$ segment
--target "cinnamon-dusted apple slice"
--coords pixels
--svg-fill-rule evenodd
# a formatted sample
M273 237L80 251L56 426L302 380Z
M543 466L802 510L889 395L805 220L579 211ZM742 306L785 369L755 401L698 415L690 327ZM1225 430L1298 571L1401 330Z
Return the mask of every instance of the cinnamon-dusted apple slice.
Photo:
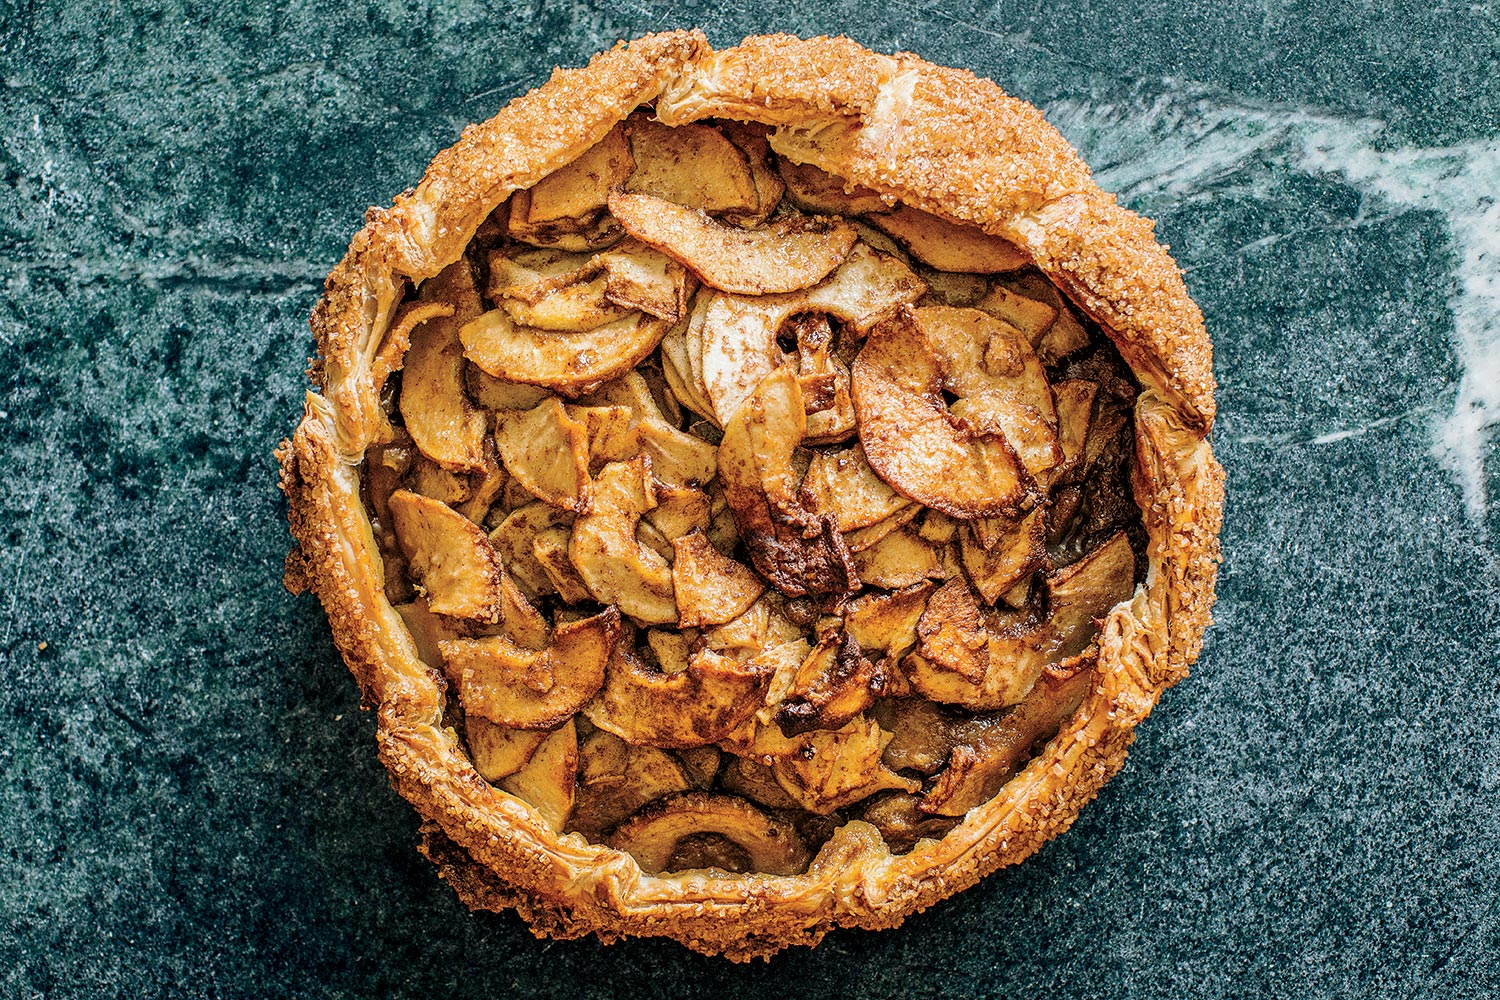
M738 797L698 792L689 792L656 800L616 829L609 842L611 847L631 854L644 872L653 874L687 867L703 859L684 857L708 835L725 839L737 850L725 852L717 868L729 861L735 869L782 876L793 875L805 870L812 857L793 825L775 820Z
M674 597L672 570L665 559L636 540L636 528L642 516L656 505L649 459L639 456L631 461L606 463L592 484L592 508L574 522L569 552L574 566L596 601L619 606L621 611L640 621L650 623L676 622L678 613Z
M624 191L652 196L711 213L753 213L760 207L760 197L750 165L744 153L713 126L694 123L670 128L641 115L631 117L626 126L636 169L624 183Z
M1020 465L1002 434L980 432L951 415L942 395L947 386L942 362L921 326L908 311L877 327L869 336L852 369L853 398L860 425L860 439L871 467L885 482L910 499L960 519L1013 513L1042 499L1040 489Z
M634 423L632 430L638 441L639 450L651 459L653 476L661 482L681 486L706 484L717 475L717 448L697 436L680 431L665 418L644 377L639 372L631 371L582 398L594 404L607 404L630 407Z
M468 263L462 259L422 285L422 297L453 307L448 316L435 315L411 331L403 372L399 404L406 429L421 452L446 469L456 472L479 471L484 465L483 441L487 427L486 417L471 404L464 391L464 360L458 330L480 313L481 306Z
M924 813L919 807L920 799L915 795L903 793L891 793L871 800L863 809L859 817L877 829L889 850L896 855L910 851L921 839L940 840L956 825L957 819Z
M1119 532L1083 558L1047 578L1049 599L1049 650L1054 660L1077 655L1092 641L1097 631L1096 620L1103 618L1114 605L1130 598L1135 589L1135 558L1126 534Z
M957 817L992 798L1027 761L1038 742L1054 737L1064 722L1076 711L1096 677L1090 661L1054 675L1049 669L1022 703L1002 716L978 716L953 728L954 746L946 768L919 806L925 813Z
M858 641L846 631L833 631L824 636L799 666L774 716L776 723L786 735L841 728L886 692L888 679L880 659L873 660L865 656Z
M856 442L849 447L833 451L815 452L798 493L804 506L819 513L832 513L837 517L838 530L845 533L875 524L910 505L910 501L893 490L877 476L869 464L861 445Z
M646 519L670 541L675 541L696 532L707 532L711 523L711 500L707 493L699 488L662 483L655 487L657 506L645 515ZM657 471L653 461L653 477Z
M476 715L466 719L466 742L476 770L485 780L494 783L517 773L528 763L551 734L544 730L520 730L497 725Z
M749 227L760 225L777 209L785 191L785 184L772 163L767 127L758 123L731 121L720 124L721 131L744 155L751 172L753 186L756 192L757 204L752 211L725 211L724 217L738 225Z
M705 648L742 660L751 659L774 650L781 646L801 640L802 630L783 614L785 602L779 593L770 590L740 616L725 625L706 629L702 635Z
M884 540L887 536L911 523L923 510L922 506L908 502L893 513L871 525L845 533L843 538L851 552L863 552Z
M697 284L685 267L671 257L632 238L594 257L595 263L604 269L604 294L609 302L626 309L638 310L669 323L676 323L687 314L688 306Z
M883 750L883 761L894 770L914 771L926 775L934 774L945 765L955 743L954 728L960 715L924 698L903 697L884 700L877 705L871 714L892 737Z
M525 765L513 774L500 780L500 787L531 805L554 832L562 832L573 807L578 763L578 746L575 720L570 719L548 734Z
M599 268L593 255L553 249L539 249L522 246L492 251L489 256L489 282L486 293L496 305L507 299L533 304L559 289L585 281L595 276Z
M1088 333L1060 291L1046 277L1035 271L1029 270L1016 274L1007 274L1000 279L1001 284L1021 296L1044 303L1056 311L1056 319L1043 330L1034 344L1035 350L1045 365L1051 366L1086 346L1089 341Z
M931 599L918 625L919 648L904 661L913 688L933 701L961 705L982 712L1021 702L1034 685L1046 662L1043 631L1033 622L1018 615L1010 631L991 629L968 582L961 577L947 582Z
M621 644L616 647L597 695L582 708L587 718L600 729L614 733L633 745L672 748L706 746L722 739L757 711L771 671L756 659L742 662L706 649L695 654L685 670L671 673L652 669Z
M805 415L797 382L788 365L769 374L739 408L726 427L719 451L720 480L741 536L756 568L783 593L790 596L852 592L859 587L851 556L838 531L836 516L806 512L796 498L801 476L793 465L793 455L805 432Z
M798 737L799 749L775 760L771 766L778 781L807 811L825 815L877 792L892 789L914 793L921 787L920 782L903 777L885 766L881 753L891 738L873 719L861 716L837 731L814 731Z
M499 558L482 529L443 503L404 489L393 492L388 500L395 533L411 571L434 613L489 622L499 621L502 609L501 585L505 574Z
M508 474L529 492L545 503L576 513L586 510L590 506L589 441L586 425L570 417L561 401L554 395L529 411L503 411L497 414L495 437L496 447Z
M611 607L599 615L555 626L551 644L543 650L525 649L504 635L440 640L438 649L459 678L458 694L466 712L504 726L521 729L550 729L573 716L602 687L606 665L621 633L619 612Z
M653 352L669 325L645 313L634 312L612 322L582 332L566 333L540 330L514 323L504 309L494 309L480 315L459 330L465 356L486 373L502 379L547 387L569 397L581 395L632 368Z
M751 569L720 553L700 530L672 540L675 551L672 574L679 615L679 628L690 628L727 623L746 611L765 591L766 585Z
M532 540L532 554L549 581L549 589L556 592L563 602L571 605L593 600L593 595L571 560L571 529L564 527L552 527L539 532Z
M656 799L687 791L693 787L684 765L667 752L654 748L632 746L611 733L598 729L579 747L579 768L574 807L568 826L596 843L619 823Z
M1063 458L1052 472L1052 483L1067 482L1076 470L1080 469L1085 453L1099 387L1095 382L1079 379L1070 379L1053 383L1052 388L1058 420L1058 436Z
M465 384L470 397L482 408L488 410L530 410L544 401L551 393L543 387L496 378L473 365L468 365L465 374Z
M792 327L796 337L798 375L804 398L804 406L808 416L806 442L810 444L825 444L843 441L853 434L856 424L850 391L850 377L847 365L834 351L834 334L827 315L812 313L794 319Z
M859 334L892 314L903 305L919 300L926 287L901 261L857 243L842 265L824 281L810 289L785 295L753 297L700 293L701 308L696 309L685 340L689 371L682 373L701 384L701 396L712 409L707 415L723 426L763 377L789 360L776 339L785 322L800 313L823 313L838 319Z
M716 222L704 212L649 195L618 192L610 196L610 211L632 237L669 255L690 269L704 284L723 291L747 295L781 294L801 290L818 283L842 263L857 239L853 228L839 220L795 215L784 216L758 228L746 230Z
M640 451L640 437L634 412L628 406L589 406L567 405L564 410L570 418L583 425L587 441L588 468L595 469L609 461L625 461Z
M371 363L371 377L377 394L383 389L391 373L403 367L405 357L410 347L410 338L413 331L427 321L439 317L451 317L456 309L452 303L437 301L412 301L403 304L393 318Z
M862 594L848 603L844 619L845 629L867 651L878 650L897 660L915 645L917 624L936 586L932 581L924 580L907 587L887 592L872 591Z
M533 226L568 220L589 218L604 210L609 192L629 178L635 165L623 127L617 124L597 143L571 162L549 174L530 188L530 202L526 222Z
M502 299L501 306L513 322L519 325L549 332L584 332L621 319L633 311L615 303L607 297L607 277L602 274L591 279L562 286L533 302L515 298Z
M1043 367L1023 335L1012 326L975 309L934 306L913 309L913 320L921 327L942 368L944 389L959 398L950 405L950 412L980 431L1002 433L1028 473L1039 480L1063 458L1057 439L1055 403Z
M800 208L818 214L850 216L887 212L891 207L876 192L850 183L811 164L798 164L783 156L778 162L778 169L785 184L787 197Z
M901 528L890 533L869 547L853 553L855 567L861 581L867 585L890 589L897 589L917 584L925 580L943 578L944 572L937 550L909 528Z
M1059 317L1059 309L1040 300L1027 297L1001 284L996 284L984 297L974 304L975 307L1014 327L1025 336L1034 349L1046 332Z
M985 274L1013 271L1030 264L1029 258L1016 246L1003 238L986 233L976 227L957 224L903 204L891 212L867 215L868 221L901 242L916 258L940 271Z
M1038 507L1018 521L1007 519L987 519L967 523L959 531L960 554L964 568L984 603L993 605L1004 594L1042 565L1046 559L1046 526L1044 509ZM1004 525L1004 530L986 544L978 538L978 527L980 523Z
M534 542L539 535L551 529L560 528L570 532L573 516L566 511L541 502L535 502L518 508L510 513L489 535L490 542L498 553L509 574L530 598L553 592L554 588L547 573L534 555Z
M762 807L779 810L791 810L799 808L797 800L787 793L776 780L769 766L753 759L732 756L723 769L721 780L724 790L740 796Z

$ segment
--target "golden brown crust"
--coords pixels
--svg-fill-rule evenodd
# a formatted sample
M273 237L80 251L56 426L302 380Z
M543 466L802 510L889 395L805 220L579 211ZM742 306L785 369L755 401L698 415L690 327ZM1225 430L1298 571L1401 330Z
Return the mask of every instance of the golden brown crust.
M1077 155L1034 109L966 72L935 67L911 56L879 56L847 40L763 36L716 54L696 31L645 37L598 56L583 70L558 71L546 85L516 101L435 159L420 185L386 210L374 210L329 279L312 321L324 365L297 432L278 452L296 547L287 564L287 585L314 590L326 608L335 640L377 716L379 753L400 791L427 819L423 849L471 907L516 908L540 935L668 935L700 951L742 960L817 941L834 926L887 927L1029 854L1064 830L1122 764L1134 730L1166 687L1183 676L1199 651L1213 599L1223 479L1206 439L1214 412L1210 349L1200 314L1150 226L1098 190ZM1136 492L1149 538L1147 580L1103 624L1096 686L1057 737L989 802L973 810L946 836L893 857L872 826L856 821L841 827L802 876L644 875L630 855L552 831L533 808L481 779L443 715L442 672L421 661L411 636L385 596L380 556L359 497L358 462L389 429L380 414L371 363L404 289L455 261L479 225L506 196L572 159L636 107L659 97L659 114L671 124L716 115L773 123L772 147L864 186L1014 241L1112 336L1146 388L1137 406Z

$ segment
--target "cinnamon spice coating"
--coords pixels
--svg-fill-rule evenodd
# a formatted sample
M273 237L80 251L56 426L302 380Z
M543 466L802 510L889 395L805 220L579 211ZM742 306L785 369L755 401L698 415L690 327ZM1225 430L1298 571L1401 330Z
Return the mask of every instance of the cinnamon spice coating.
M912 55L879 56L846 39L761 36L715 53L699 32L672 32L622 44L516 100L435 158L420 184L386 209L371 209L311 318L320 358L300 426L278 452L296 547L287 560L287 585L318 594L338 645L377 718L379 755L400 791L426 818L423 849L471 908L518 909L539 936L670 936L699 951L744 960L820 940L833 926L891 927L1003 866L1017 863L1065 829L1123 763L1136 726L1197 658L1213 601L1224 478L1207 441L1214 414L1211 350L1202 317L1151 225L1098 189L1077 154L1035 109L965 71L936 67ZM442 675L420 659L412 637L386 598L381 560L360 496L358 468L366 449L392 436L379 404L380 344L406 291L458 258L482 222L510 195L578 156L638 106L655 101L659 119L673 126L710 117L768 123L773 151L899 200L1012 241L1111 337L1140 382L1134 488L1148 538L1146 580L1102 623L1096 684L1057 736L988 802L970 811L948 835L894 856L871 825L853 820L835 832L803 875L644 874L631 855L552 830L529 805L482 780L444 716Z

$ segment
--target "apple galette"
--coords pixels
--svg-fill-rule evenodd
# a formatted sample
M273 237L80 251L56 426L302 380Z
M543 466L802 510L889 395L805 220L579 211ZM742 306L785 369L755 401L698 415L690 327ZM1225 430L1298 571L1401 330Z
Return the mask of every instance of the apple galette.
M622 45L518 100L437 157L420 186L367 218L312 318L320 348L303 422L280 454L295 538L287 582L321 597L341 650L377 714L380 757L426 820L423 848L471 907L518 909L541 935L669 935L699 950L744 958L819 939L834 925L890 926L1059 834L1122 763L1135 726L1196 657L1212 600L1223 477L1205 440L1214 414L1208 340L1178 272L1144 221L1116 205L1036 111L972 75L830 39L758 37L721 53L684 31Z

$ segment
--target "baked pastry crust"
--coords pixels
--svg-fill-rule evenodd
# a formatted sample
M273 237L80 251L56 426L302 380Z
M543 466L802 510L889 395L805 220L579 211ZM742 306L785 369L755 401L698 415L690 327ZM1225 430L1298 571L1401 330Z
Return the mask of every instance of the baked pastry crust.
M385 210L372 208L311 317L319 351L301 424L278 452L295 546L287 561L287 586L316 592L327 612L336 641L376 717L379 754L399 790L426 818L423 849L471 908L517 909L540 936L670 936L701 952L742 960L817 941L835 926L891 927L1002 866L1017 863L1067 827L1123 762L1135 728L1197 657L1213 603L1224 479L1207 440L1214 414L1211 350L1200 312L1188 296L1179 270L1143 220L1099 190L1075 152L1035 109L965 71L938 67L910 55L881 56L843 38L755 37L716 53L699 32L672 32L620 45L513 102L435 158L420 184ZM456 261L483 221L510 195L580 155L638 106L651 101L669 126L714 117L775 124L770 143L779 155L1012 241L1111 337L1140 383L1134 489L1148 539L1146 580L1102 622L1096 685L1056 738L990 801L970 811L948 835L893 856L873 826L853 820L836 831L803 875L645 874L629 854L551 830L532 807L480 778L454 730L444 725L444 685L385 596L381 558L360 495L359 465L367 447L389 440L391 430L380 406L377 352L405 291Z

